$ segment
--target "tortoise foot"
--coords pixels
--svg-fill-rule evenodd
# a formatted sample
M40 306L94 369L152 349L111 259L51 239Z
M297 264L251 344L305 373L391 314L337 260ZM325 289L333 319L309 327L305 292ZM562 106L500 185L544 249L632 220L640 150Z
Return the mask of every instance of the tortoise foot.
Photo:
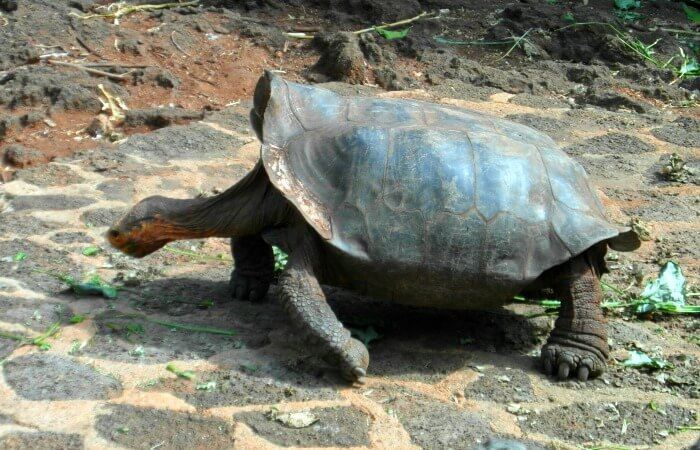
M247 300L255 302L260 301L266 296L271 282L270 277L263 275L252 275L244 274L235 269L231 275L229 287L232 298L239 300Z
M580 343L562 343L554 342L552 338L541 350L541 360L544 374L556 376L560 380L565 380L571 377L575 377L580 381L586 381L590 378L596 377L603 373L605 369L605 354L607 353L591 347L586 350L587 345Z
M331 354L325 359L333 365L337 365L344 379L352 383L364 384L367 369L369 362L369 355L366 347L363 343L351 337L347 342L343 349L336 353Z

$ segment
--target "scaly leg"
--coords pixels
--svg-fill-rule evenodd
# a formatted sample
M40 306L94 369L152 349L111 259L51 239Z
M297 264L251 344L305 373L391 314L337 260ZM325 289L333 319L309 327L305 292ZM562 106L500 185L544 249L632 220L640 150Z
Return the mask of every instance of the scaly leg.
M600 306L602 295L600 284L595 268L596 253L592 250L571 260L553 273L555 295L562 300L560 313L546 345L542 348L541 357L545 373L554 374L560 379L566 379L571 375L576 377L581 381L585 381L590 377L599 376L604 370L609 350L605 322Z
M274 260L272 247L259 236L248 236L231 240L231 248L234 261L234 266L229 285L232 297L241 300L259 301L265 297L272 279L274 270Z
M365 345L353 338L348 330L343 327L328 304L314 270L318 262L316 245L312 239L300 239L300 243L290 252L288 265L280 277L280 288L282 303L294 323L303 333L311 347L317 349L318 354L329 362L338 366L344 378L349 381L362 383L369 363L369 355Z

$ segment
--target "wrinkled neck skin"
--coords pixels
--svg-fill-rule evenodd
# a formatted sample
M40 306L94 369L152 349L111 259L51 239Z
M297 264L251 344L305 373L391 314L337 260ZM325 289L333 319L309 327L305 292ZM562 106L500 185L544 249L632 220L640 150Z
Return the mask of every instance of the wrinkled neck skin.
M290 217L291 207L281 194L272 186L264 169L259 163L248 175L226 191L214 197L180 200L168 199L174 203L168 208L169 214L163 217L166 223L170 223L176 231L171 237L175 239L188 239L214 237L232 238L259 234L266 229L283 225Z

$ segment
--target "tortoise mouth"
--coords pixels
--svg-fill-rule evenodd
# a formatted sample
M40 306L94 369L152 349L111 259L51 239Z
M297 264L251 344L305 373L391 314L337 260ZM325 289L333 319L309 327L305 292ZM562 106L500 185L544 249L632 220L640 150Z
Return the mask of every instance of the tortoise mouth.
M123 253L133 257L140 258L144 257L160 249L170 241L166 239L157 239L153 240L147 239L143 239L143 229L145 224L140 224L141 225L130 232L120 231L120 227L112 227L107 233L107 239L112 246Z

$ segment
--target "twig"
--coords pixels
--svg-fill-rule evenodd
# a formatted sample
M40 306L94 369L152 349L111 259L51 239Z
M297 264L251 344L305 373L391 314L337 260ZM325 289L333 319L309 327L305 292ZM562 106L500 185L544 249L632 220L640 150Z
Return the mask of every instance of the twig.
M367 28L355 31L352 33L358 35L373 31L376 29L380 29L393 28L398 26L407 24L412 23L421 19L430 13L424 11L420 14L412 18L399 21L387 24L376 26L374 26Z
M192 56L184 50L176 41L174 36L176 32L176 30L175 30L171 33L170 37L171 41L176 48L181 52L187 56L190 57Z
M320 32L322 27L316 26L301 25L297 25L293 27L293 31L296 32L300 32L304 33L311 32L311 33L316 32Z
M75 16L83 20L94 18L110 18L114 19L116 25L119 23L119 18L138 11L148 11L173 8L177 7L196 6L199 4L199 0L193 0L195 1L166 3L162 4L152 4L130 5L123 1L110 4L110 5L105 8L107 12L103 13L97 13L82 15L71 13L72 16Z
M95 55L101 58L103 58L101 54L97 52L85 43L83 39L77 35L76 34L75 38L78 43L86 50L91 54Z
M424 11L420 14L412 18L402 20L388 24L376 25L366 28L351 32L356 35L359 35L377 30L378 29L383 29L394 28L398 26L403 25L409 24L420 20L430 15L434 15L434 13L429 13ZM314 35L310 35L305 33L294 32L292 33L283 33L288 37L299 39L313 39Z
M60 61L52 60L47 60L48 64L75 68L86 72L91 74L106 77L111 79L120 80L124 80L134 71L132 70L122 74L115 74L95 69L82 65Z
M534 28L529 28L523 35L519 37L505 54L499 58L494 61L499 61L507 57L520 43L533 29Z
M686 34L698 36L700 36L700 32L697 32L688 30L684 30L667 28L650 28L650 31L654 31L657 29L671 33Z
M82 65L87 67L91 67L114 68L143 68L152 67L149 65L128 65L117 63L87 63Z

